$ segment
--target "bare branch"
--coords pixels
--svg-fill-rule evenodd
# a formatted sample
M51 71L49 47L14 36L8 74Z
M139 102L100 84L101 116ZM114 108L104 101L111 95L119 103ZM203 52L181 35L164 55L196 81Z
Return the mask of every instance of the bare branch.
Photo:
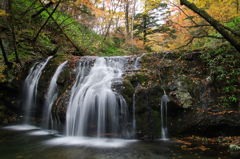
M226 39L224 37L220 37L205 35L207 36L192 36L188 43L184 45L179 47L172 50L171 51L179 49L187 46L192 43L194 39L205 38L205 37L219 39Z

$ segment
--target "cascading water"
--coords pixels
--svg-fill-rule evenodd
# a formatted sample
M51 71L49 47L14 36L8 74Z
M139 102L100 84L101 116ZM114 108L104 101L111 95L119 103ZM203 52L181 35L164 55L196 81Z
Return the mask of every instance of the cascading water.
M55 124L51 117L51 109L54 102L57 98L58 94L57 84L57 80L60 73L62 72L63 68L68 61L66 61L59 65L59 66L55 72L54 76L53 76L49 85L49 86L45 101L44 108L43 118L46 117L46 123L43 127L47 129L49 128L49 117L50 119L51 125L51 129L54 130L55 130L54 125Z
M167 102L169 101L168 97L165 92L164 90L164 94L162 98L161 99L161 134L162 138L160 139L165 140L167 140L167 135L168 131L167 126ZM165 123L164 121L165 119Z
M66 123L65 128L67 136L86 136L109 137L116 137L131 138L136 127L135 112L135 107L133 113L133 120L131 121L129 117L127 105L125 100L119 92L122 88L122 77L126 70L132 67L134 63L136 70L140 65L141 58L137 58L131 65L128 57L89 57L85 56L80 58L77 69L71 69L76 78L70 92L66 108ZM45 62L39 63L35 63L25 81L24 87L26 94L26 116L30 116L31 105L36 102L38 81L42 73L42 71L48 62L53 57L48 57ZM44 97L46 97L44 105L43 117L47 122L43 123L43 128L50 128L56 130L55 126L56 122L53 122L51 116L52 106L58 95L57 83L56 82L67 61L63 62L65 63L60 64L50 82L48 90ZM51 127L49 124L51 121Z
M88 62L80 62L78 69L78 73L74 84L71 90L70 98L66 115L66 136L95 136L99 137L114 136L121 136L121 127L122 121L128 121L128 115L127 106L125 101L123 97L119 94L111 89L112 80L121 78L125 68L124 67L127 58L123 57L105 58L101 57L97 57L93 66L89 72Z
M135 112L136 108L135 107L136 102L135 99L136 93L140 85L139 82L138 84L133 95L133 132L135 135L136 125Z
M146 54L144 53L142 54L141 55L141 56L137 57L135 62L134 63L133 68L134 66L135 71L136 70L140 68L140 64L142 56L144 56Z
M40 63L36 62L30 70L29 74L25 80L23 88L24 95L25 99L24 98L25 110L26 110L25 113L24 124L29 124L29 117L31 114L31 109L33 105L33 102L36 106L37 92L38 82L40 77L42 73L42 71L48 62L52 57L53 56L50 56L44 61Z

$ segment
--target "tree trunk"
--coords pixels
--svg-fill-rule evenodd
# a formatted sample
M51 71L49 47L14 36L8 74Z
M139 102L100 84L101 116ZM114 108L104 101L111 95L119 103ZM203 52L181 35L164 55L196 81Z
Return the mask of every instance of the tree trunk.
M39 30L34 39L33 38L33 42L36 42L36 40L40 33L43 28L44 28L48 21L51 17L57 8L61 1L61 0L57 3L57 4L53 11L52 12L43 25Z
M40 10L36 13L31 16L33 18L37 17L38 15L42 13L45 9L46 8L48 8L54 4L51 0L49 3L45 5L45 7Z
M19 56L18 57L18 52L16 44L16 40L15 36L14 25L13 19L12 15L13 17L12 8L12 4L11 0L8 0L8 2L10 14L9 19L10 17L10 24L9 22L11 29L13 38L13 42L15 54L16 62L20 63Z
M0 43L2 52L4 59L5 65L8 65L9 62L8 61L4 47L1 36L0 34Z
M107 29L106 33L104 37L104 40L105 42L106 38L108 35L112 24L113 18L111 18L108 26ZM118 2L115 8L114 9L112 14L115 15L117 8L119 5L120 0L118 0ZM110 10L108 11L110 12ZM110 14L111 13L109 13L109 14Z
M126 0L125 4L126 3L125 13L125 17L126 23L125 22L126 27L127 35L129 35L129 15L128 17L129 13L129 2L130 1Z
M218 21L213 18L205 11L200 9L194 4L189 2L190 1L184 0L180 0L180 4L186 6L193 11L204 19L218 31L234 48L239 52L240 52L240 43L239 39L236 38L224 28L224 26L218 22Z
M133 4L134 2L133 6L132 17L131 28L131 32L132 46L132 55L134 52L134 42L133 38L134 40L133 36L133 32L134 22L135 10L136 0L134 0Z
M51 18L59 28L61 31L65 36L72 44L76 49L77 51L81 51L79 49L67 35L64 31L59 25L49 12L47 9L48 8L45 8L45 7L41 1L40 2L42 6L43 6ZM84 54L80 53L81 56L84 56L82 55Z
M143 38L144 46L146 44L146 40L147 28L147 23L146 25L147 21L147 18L146 20L147 16L145 15L143 15L143 24L144 22L143 27L144 30L143 31L144 35L143 33Z
M236 0L237 6L237 15L239 12L239 0Z

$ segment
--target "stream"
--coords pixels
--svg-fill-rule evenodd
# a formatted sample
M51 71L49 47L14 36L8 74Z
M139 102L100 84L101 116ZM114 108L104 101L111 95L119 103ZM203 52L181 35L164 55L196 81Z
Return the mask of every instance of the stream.
M103 138L71 137L62 136L51 134L36 127L20 125L21 126L9 126L0 129L0 153L2 159L23 158L28 158L41 159L45 158L52 159L56 158L61 159L73 159L77 158L86 159L111 159L132 158L143 159L147 158L156 159L178 159L176 158L193 159L197 158L206 159L240 159L240 153L228 151L228 146L223 146L218 144L214 145L198 141L193 141L190 147L203 146L210 149L205 151L197 149L193 150L184 150L181 148L185 145L170 139L168 140L140 141L142 140L130 140L107 138Z

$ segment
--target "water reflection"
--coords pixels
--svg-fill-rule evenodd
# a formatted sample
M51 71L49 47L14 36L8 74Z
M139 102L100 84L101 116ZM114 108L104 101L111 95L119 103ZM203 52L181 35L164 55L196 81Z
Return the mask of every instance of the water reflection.
M227 151L227 147L224 147L218 144L214 145L204 145L211 149L204 151L199 149L185 150L181 148L185 145L170 139L166 141L159 140L153 141L127 140L103 138L103 139L86 137L82 138L76 137L61 137L51 134L47 131L31 129L27 129L22 126L14 126L0 129L0 150L1 158L6 159L20 158L41 159L78 159L78 158L85 159L123 159L127 158L142 159L148 158L155 159L176 159L180 158L187 159L216 159L220 158L235 159L240 159L240 154L236 152L231 152ZM192 147L200 146L202 142L191 144Z

